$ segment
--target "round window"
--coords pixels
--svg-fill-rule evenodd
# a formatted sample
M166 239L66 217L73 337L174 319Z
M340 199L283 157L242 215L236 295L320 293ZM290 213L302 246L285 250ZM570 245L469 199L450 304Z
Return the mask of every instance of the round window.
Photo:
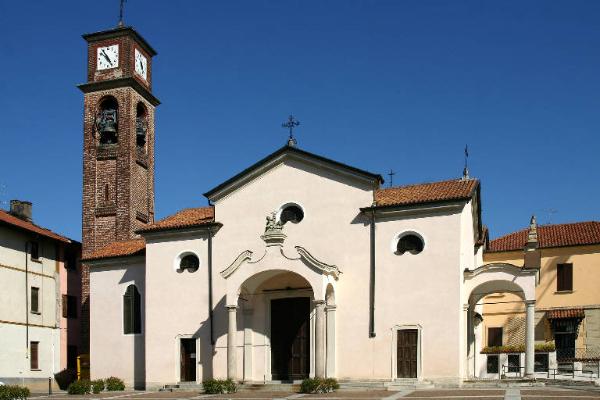
M179 270L182 271L188 270L190 272L194 272L198 270L199 266L199 258L194 254L188 254L181 258L180 264L179 266Z
M411 254L418 254L422 252L424 247L424 243L422 239L418 236L414 234L408 234L399 238L396 248L396 254L401 255L408 251Z
M284 224L288 222L288 221L294 223L298 223L304 219L304 213L301 207L295 204L291 204L284 207L281 212L280 217L280 221Z

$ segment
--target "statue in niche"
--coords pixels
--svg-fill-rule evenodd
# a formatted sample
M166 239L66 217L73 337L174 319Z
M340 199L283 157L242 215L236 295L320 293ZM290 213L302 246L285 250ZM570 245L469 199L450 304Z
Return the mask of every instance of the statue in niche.
M96 127L100 135L100 144L114 144L118 142L117 123L117 110L112 108L106 108L100 110L96 118Z

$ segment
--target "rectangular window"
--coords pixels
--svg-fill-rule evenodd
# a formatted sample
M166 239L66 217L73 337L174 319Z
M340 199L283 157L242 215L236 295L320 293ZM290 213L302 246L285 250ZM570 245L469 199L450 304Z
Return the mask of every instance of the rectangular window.
M535 354L534 369L535 372L547 372L549 367L549 355L546 353L538 353L540 354Z
M62 295L62 314L63 318L77 318L77 297L70 295Z
M492 374L497 374L499 371L499 356L497 355L487 355L487 373Z
M493 347L502 346L503 342L503 328L501 327L491 327L489 328L488 329L488 345L489 347Z
M30 242L30 251L31 259L35 260L39 260L39 244L36 242Z
M31 287L30 302L30 309L32 313L39 313L39 288L35 287Z
M72 345L68 345L67 348L67 369L71 369L76 370L77 366L77 354L78 350L77 346Z
M557 291L573 291L573 265L570 263L566 264L557 264Z
M517 373L521 372L520 371L520 354L509 354L508 357L508 372Z
M30 342L30 369L33 370L38 370L39 368L39 342L35 342L34 341Z

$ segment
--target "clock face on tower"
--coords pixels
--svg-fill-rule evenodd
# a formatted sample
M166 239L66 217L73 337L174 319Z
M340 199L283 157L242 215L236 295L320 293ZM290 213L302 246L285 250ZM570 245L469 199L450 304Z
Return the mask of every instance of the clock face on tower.
M118 67L119 61L119 46L115 44L110 46L102 47L97 48L97 70L102 70L107 69L114 68Z
M135 51L135 72L139 75L145 80L147 79L147 60L145 56L140 52L136 48Z

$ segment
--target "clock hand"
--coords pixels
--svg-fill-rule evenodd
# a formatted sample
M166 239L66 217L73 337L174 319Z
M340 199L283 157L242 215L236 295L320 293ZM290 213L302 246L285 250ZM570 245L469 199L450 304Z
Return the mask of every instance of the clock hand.
M107 55L104 50L102 50L102 54L109 64L112 66L112 62L110 58Z

